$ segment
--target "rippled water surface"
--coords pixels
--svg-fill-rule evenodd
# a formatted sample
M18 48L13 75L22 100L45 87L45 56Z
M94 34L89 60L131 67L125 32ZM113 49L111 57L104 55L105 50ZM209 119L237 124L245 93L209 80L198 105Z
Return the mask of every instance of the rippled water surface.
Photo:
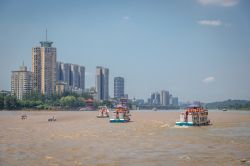
M213 111L209 111L209 117L213 125L202 127L176 127L175 122L179 116L179 112L171 111L132 111L132 122L121 124L117 124L109 123L108 119L100 119L96 118L97 112L37 112L33 111L27 112L16 112L0 111L0 165L6 166L19 165L98 165L102 166L137 165L145 166L162 165L250 165L250 111L229 111L225 112ZM29 116L27 120L21 120L21 115L25 113ZM57 121L53 122L46 120L52 116L56 117Z

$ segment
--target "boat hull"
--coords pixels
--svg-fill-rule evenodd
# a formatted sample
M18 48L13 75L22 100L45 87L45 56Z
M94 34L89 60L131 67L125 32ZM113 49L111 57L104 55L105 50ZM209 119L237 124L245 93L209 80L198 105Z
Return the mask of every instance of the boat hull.
M109 116L95 116L98 118L109 118Z
M194 126L193 122L176 122L176 125L179 126Z
M128 120L122 119L110 119L110 123L124 123L128 122Z
M210 122L199 123L199 124L191 122L176 122L176 125L179 126L205 126L210 125Z

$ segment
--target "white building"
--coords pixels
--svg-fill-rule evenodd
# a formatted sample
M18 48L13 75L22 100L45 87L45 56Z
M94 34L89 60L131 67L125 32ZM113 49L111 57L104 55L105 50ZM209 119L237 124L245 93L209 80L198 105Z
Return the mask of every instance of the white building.
M32 73L29 71L27 71L27 67L23 65L22 65L18 71L12 71L11 82L11 95L15 95L18 99L22 99L27 95L31 93L32 85Z

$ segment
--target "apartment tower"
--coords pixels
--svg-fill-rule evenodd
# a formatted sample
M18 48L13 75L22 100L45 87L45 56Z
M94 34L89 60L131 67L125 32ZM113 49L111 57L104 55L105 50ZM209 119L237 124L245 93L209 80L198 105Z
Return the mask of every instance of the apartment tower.
M161 93L160 100L160 104L163 106L168 106L170 103L170 95L168 91L162 90Z
M33 72L32 85L33 91L40 94L49 95L55 93L56 89L56 83L57 75L56 71L57 67L56 59L56 48L52 46L53 42L47 41L47 36L45 41L40 42L41 46L39 47L33 47L32 50L32 74Z
M119 99L123 98L124 96L124 78L122 77L115 77L114 80L114 98Z
M85 88L85 67L83 66L78 65L74 64L65 63L61 62L57 62L57 82L63 82L67 84L71 89L80 89L84 90Z
M32 73L29 71L27 71L27 67L23 64L18 71L12 71L11 80L11 95L15 95L18 99L23 99L26 95L30 94L32 86L31 83Z
M109 98L109 70L110 69L106 68L100 66L97 66L96 69L96 88L97 96L97 100L108 100Z

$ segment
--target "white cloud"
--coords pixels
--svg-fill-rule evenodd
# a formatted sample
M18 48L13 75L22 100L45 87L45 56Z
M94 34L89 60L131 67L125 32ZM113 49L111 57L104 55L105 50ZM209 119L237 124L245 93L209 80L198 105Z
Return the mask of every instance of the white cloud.
M239 0L196 0L203 5L211 5L216 6L229 7L237 5L239 2Z
M218 26L222 25L222 22L219 20L201 20L197 22L201 25L210 26Z
M122 19L125 20L129 20L129 17L127 16L123 16Z
M202 80L204 83L210 83L215 81L215 78L213 76L209 76L211 77L208 77Z

